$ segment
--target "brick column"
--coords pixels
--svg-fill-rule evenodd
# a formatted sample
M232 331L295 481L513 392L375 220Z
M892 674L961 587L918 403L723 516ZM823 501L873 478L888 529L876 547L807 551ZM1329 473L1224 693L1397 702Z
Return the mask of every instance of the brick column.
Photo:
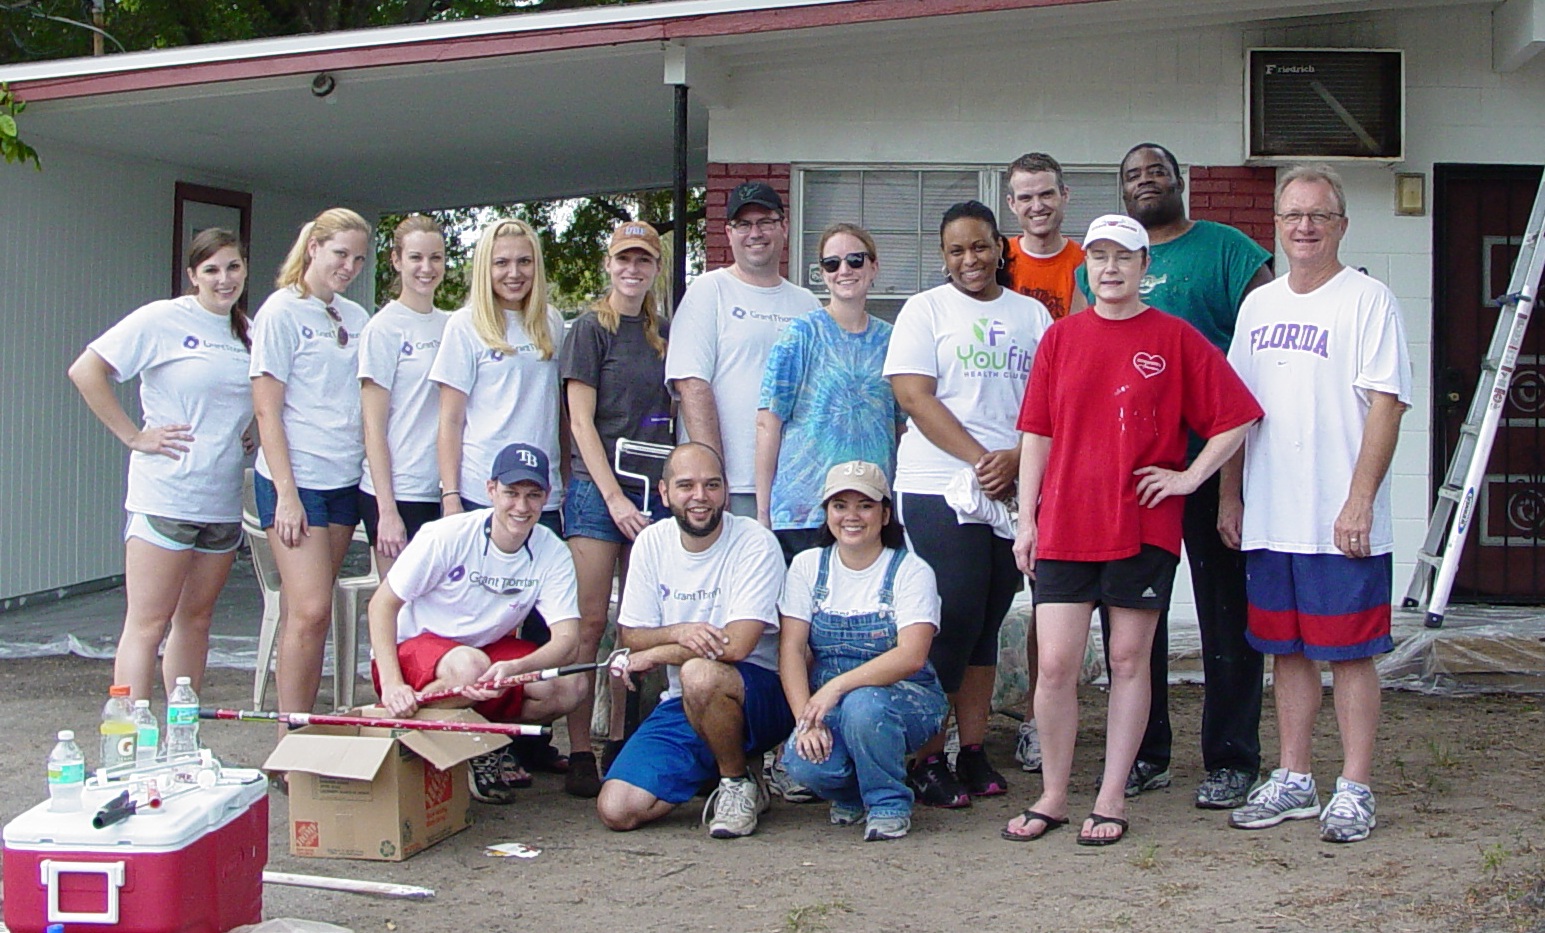
M1189 169L1190 217L1225 223L1237 228L1269 251L1275 252L1274 206L1273 202L1277 173L1274 167L1240 166L1226 166L1210 167L1194 166Z
M707 166L706 207L706 268L713 269L729 265L732 261L728 238L724 230L724 215L730 191L738 184L748 181L763 181L779 193L788 208L790 199L790 166L786 163L720 163L710 162ZM787 255L780 261L780 271L787 278Z

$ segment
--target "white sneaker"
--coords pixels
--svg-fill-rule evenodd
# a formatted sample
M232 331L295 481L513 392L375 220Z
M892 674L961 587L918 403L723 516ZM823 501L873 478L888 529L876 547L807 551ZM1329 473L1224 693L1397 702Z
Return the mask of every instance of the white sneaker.
M708 826L711 838L726 839L748 836L756 831L759 814L770 809L770 797L758 777L747 776L739 778L721 777L718 787L710 794L703 811L702 822Z
M1335 791L1319 816L1322 841L1342 843L1356 842L1367 838L1376 826L1374 797L1370 790L1343 777L1338 777Z
M1229 822L1231 826L1241 829L1261 829L1275 826L1286 820L1315 818L1321 814L1316 786L1311 775L1306 785L1289 780L1287 769L1280 768L1272 771L1268 779L1251 791L1244 805L1232 811Z
M1034 718L1020 723L1014 754L1014 758L1026 772L1041 772L1043 759L1037 727Z

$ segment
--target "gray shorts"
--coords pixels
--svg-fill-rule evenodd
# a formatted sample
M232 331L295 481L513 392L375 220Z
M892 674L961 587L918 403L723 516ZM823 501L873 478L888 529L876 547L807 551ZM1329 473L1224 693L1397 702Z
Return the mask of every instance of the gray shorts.
M755 493L729 493L725 510L734 515L755 519L757 514Z
M232 552L240 545L242 534L240 522L201 522L181 520L130 512L124 535L125 540L138 538L165 549L174 551L193 550L203 553L220 554Z

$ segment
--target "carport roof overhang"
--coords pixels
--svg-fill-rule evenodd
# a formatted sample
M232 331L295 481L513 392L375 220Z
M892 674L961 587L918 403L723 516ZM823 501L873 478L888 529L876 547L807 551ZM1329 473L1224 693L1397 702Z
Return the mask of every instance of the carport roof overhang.
M1013 25L1038 43L1069 35L1360 12L1381 8L1444 5L1444 0L757 0L678 0L209 45L0 68L0 78L28 102L23 135L46 154L53 141L101 153L177 164L240 187L271 188L389 209L447 207L668 186L672 180L674 107L671 79L690 84L688 169L700 184L706 172L708 107L732 105L735 67L839 55L856 43L895 42L898 50L942 28L957 31L966 50L970 36ZM337 84L325 98L312 94L312 79L325 71Z

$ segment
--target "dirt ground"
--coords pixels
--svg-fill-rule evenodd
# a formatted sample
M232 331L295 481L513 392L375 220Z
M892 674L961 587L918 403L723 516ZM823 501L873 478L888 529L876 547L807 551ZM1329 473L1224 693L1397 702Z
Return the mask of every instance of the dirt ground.
M1227 828L1225 814L1193 809L1189 795L1201 776L1197 740L1200 688L1172 688L1176 740L1175 785L1132 802L1128 840L1108 849L1079 848L1067 829L1031 845L1001 841L997 830L1037 794L1039 777L1012 771L1010 793L953 813L919 808L906 841L864 844L859 830L828 827L824 806L776 803L754 838L712 841L698 825L698 807L689 804L661 824L625 835L601 828L590 803L563 795L560 778L545 775L511 807L475 806L475 826L406 862L397 864L295 859L286 851L285 798L272 796L271 869L422 884L438 891L434 901L406 902L271 886L266 891L266 916L325 920L360 931L626 930L807 931L1114 930L1545 931L1545 796L1539 781L1545 761L1545 701L1536 696L1428 697L1387 691L1378 762L1379 827L1369 841L1345 847L1321 843L1310 820L1252 834ZM44 795L43 763L58 727L93 733L109 672L107 663L67 657L0 662L11 751L0 764L0 818L11 818ZM259 764L271 747L274 732L262 724L204 723L203 739L228 764ZM1075 777L1075 799L1091 803L1105 705L1102 692L1088 687ZM203 696L206 703L238 707L250 693L250 674L215 669ZM1339 756L1326 703L1316 752L1322 786L1332 782ZM998 717L988 750L999 763L1010 764L1014 722ZM519 841L542 850L534 860L488 858L483 845ZM1275 731L1269 711L1261 733L1270 748Z

